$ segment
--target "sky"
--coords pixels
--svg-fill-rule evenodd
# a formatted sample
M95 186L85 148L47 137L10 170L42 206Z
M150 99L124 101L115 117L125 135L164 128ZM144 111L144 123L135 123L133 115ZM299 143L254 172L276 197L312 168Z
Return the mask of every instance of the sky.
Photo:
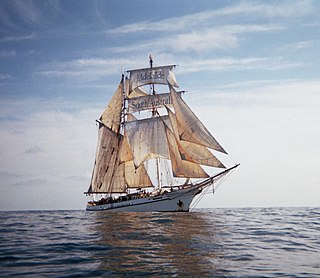
M87 199L84 194L90 183L97 139L97 127L95 122L112 96L120 80L123 70L148 66L148 55L152 53L155 66L177 64L175 74L181 89L186 89L185 100L230 155L230 163L242 163L217 189L214 195L206 195L197 206L201 208L235 207L320 206L320 18L320 1L198 1L146 0L124 1L87 1L81 0L55 1L1 0L0 5L0 171L1 180L0 210L84 209Z

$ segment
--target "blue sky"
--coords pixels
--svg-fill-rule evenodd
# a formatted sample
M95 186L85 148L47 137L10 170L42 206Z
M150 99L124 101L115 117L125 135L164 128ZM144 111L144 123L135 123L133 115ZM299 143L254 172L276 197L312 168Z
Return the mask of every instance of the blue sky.
M218 189L215 196L206 196L199 207L297 206L320 206L320 145L320 69L320 34L320 1L84 1L0 1L0 116L1 158L0 167L1 183L0 210L38 209L83 209L87 198L82 194L88 187L94 160L97 132L95 122L117 86L122 70L148 66L148 55L152 53L155 65L178 64L175 73L181 88L188 91L185 99L235 161L242 164Z

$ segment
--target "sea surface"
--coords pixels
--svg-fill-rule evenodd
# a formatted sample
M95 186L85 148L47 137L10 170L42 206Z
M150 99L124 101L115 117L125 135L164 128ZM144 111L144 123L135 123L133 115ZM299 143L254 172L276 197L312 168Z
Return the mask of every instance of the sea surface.
M234 208L224 209L198 210L188 213L116 213L73 211L42 211L0 212L0 277L143 277L320 277L320 208Z

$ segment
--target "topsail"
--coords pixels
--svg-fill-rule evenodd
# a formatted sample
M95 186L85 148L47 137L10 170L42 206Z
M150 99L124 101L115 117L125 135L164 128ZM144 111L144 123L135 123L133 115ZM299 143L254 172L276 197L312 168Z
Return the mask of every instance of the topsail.
M131 70L128 71L130 74L129 96L135 88L145 85L152 84L164 84L164 86L168 82L173 86L178 87L175 76L172 71L172 69L176 66L174 65L170 65L168 66L163 66L159 67L147 68Z

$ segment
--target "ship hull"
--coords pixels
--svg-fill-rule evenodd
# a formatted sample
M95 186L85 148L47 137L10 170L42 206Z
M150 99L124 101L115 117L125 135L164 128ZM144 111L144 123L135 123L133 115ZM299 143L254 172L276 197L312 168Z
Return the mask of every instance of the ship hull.
M190 187L192 188L182 189L176 190L172 192L168 192L160 195L147 197L143 198L134 199L120 202L98 205L87 205L86 210L91 211L100 211L123 212L180 212L178 211L185 212L189 211L191 203L195 196L201 192L202 188L200 187Z

